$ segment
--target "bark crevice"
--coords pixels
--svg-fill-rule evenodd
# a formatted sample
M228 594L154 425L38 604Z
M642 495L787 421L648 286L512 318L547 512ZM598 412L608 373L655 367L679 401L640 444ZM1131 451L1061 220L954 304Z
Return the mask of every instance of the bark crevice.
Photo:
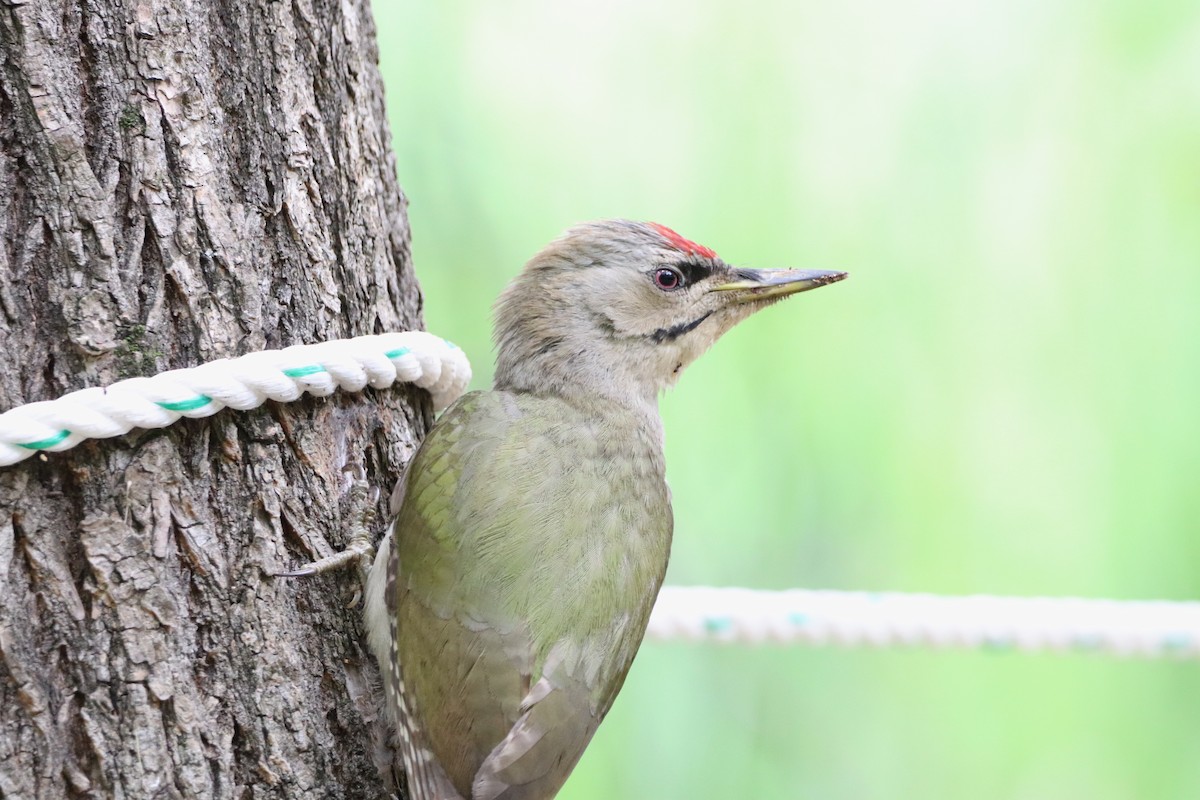
M419 293L411 269L403 196L395 179L367 0L45 0L0 8L0 410L113 381L270 347L421 326ZM424 393L403 389L275 404L97 442L0 470L0 739L0 796L18 798L388 797L375 765L380 747L376 670L361 641L353 572L307 580L277 579L276 573L344 546L352 524L347 464L364 467L384 497L430 419Z

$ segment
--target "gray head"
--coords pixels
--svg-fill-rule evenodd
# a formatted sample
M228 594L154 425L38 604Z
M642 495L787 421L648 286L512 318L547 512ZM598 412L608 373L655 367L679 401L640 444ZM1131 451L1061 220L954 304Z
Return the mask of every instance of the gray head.
M537 254L502 294L496 306L495 334L498 356L495 384L497 389L579 397L602 397L642 406L655 404L657 393L675 381L682 370L743 318L787 296L843 279L844 272L787 270L754 270L731 267L713 252L658 224L623 220L606 220L575 225Z

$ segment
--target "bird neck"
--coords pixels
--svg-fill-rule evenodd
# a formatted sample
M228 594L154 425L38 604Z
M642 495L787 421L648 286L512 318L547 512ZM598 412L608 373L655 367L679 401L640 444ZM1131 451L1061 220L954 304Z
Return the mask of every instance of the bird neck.
M657 399L657 387L649 385L625 364L601 364L594 354L582 349L566 360L559 353L552 359L549 353L526 352L522 358L498 359L494 389L560 399L594 416L620 415L633 417L639 426L661 440L662 428Z
M661 432L657 401L659 390L665 386L662 375L671 375L676 362L664 352L651 356L634 346L645 338L620 329L610 312L563 288L562 278L578 273L526 268L502 295L497 305L495 339L497 354L495 389L563 399L583 409L605 406L634 413L654 429Z

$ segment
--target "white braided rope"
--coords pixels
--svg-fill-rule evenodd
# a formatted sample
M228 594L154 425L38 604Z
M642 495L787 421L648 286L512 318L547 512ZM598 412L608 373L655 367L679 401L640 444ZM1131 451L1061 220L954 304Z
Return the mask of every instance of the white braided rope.
M164 428L182 417L208 417L227 407L245 411L270 400L289 403L304 394L327 396L338 388L355 393L368 385L384 389L397 381L410 382L431 392L435 409L443 409L463 392L471 377L470 363L459 347L426 332L399 332L262 351L231 359L220 359L195 367L124 380L105 387L86 388L49 401L31 403L0 414L0 467L14 464L40 451L64 451L86 439L119 436L134 428Z
M735 588L663 587L647 631L653 639L743 643L941 647L1095 652L1153 657L1200 658L1200 602L1151 602L1034 598L964 597L795 590L772 592ZM445 340L425 332L403 332L347 339L262 352L74 392L56 400L33 403L0 414L0 467L13 464L39 451L63 451L86 439L118 436L134 428L166 427L181 417L207 417L226 407L244 410L257 407L268 399L286 403L306 393L324 397L339 388L349 391L390 386L397 381L411 382L431 392L438 411L457 399L470 380L470 364L462 351Z
M941 597L931 595L799 590L761 591L738 588L663 587L649 622L648 636L655 639L755 644L759 643L891 647L956 648L1035 651L1071 651L1147 657L1200 658L1200 602L1086 600L1073 598L1034 598L981 596Z

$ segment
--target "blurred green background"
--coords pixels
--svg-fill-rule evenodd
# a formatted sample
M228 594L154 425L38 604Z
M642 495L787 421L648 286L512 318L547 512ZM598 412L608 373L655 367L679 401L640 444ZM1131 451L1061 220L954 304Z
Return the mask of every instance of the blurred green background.
M1200 9L1195 0L725 2L377 1L376 10L399 176L407 195L428 327L460 343L474 360L478 388L491 383L490 302L526 259L573 221L611 216L662 221L742 265L849 269L851 280L765 311L720 342L662 402L677 523L670 583L1135 598L1200 598ZM1075 656L732 648L646 644L612 713L562 795L569 800L593 798L1030 798L1200 798L1200 666Z

